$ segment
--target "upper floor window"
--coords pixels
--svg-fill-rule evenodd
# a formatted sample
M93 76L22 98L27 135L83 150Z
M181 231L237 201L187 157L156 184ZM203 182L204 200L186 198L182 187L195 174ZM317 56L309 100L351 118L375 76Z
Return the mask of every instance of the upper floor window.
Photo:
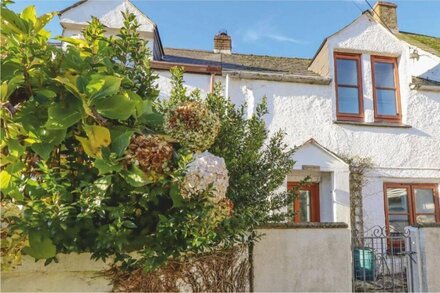
M373 56L371 58L372 69L373 91L375 121L401 122L400 105L400 99L399 86L397 62L396 58Z
M361 60L361 55L359 54L335 53L335 75L336 93L337 115L338 120L362 121L364 116L363 110L362 87Z

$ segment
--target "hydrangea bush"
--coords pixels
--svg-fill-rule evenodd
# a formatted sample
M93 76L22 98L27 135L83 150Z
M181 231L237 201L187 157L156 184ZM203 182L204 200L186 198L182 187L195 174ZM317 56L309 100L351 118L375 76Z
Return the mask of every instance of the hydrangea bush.
M215 203L218 203L226 199L226 194L229 183L228 171L224 159L216 156L207 151L195 155L193 161L188 166L181 188L181 193L184 198L190 198L199 195L207 190L211 190L211 195L210 199Z
M50 263L60 253L91 252L94 259L113 257L127 268L142 266L145 270L153 270L170 259L191 253L199 253L249 241L256 226L269 220L268 215L282 204L272 192L292 166L290 150L283 144L281 134L269 139L268 148L262 146L268 138L262 118L264 105L252 119L244 119L243 110L237 109L217 90L204 100L198 90L187 95L181 69L173 69L173 88L169 100L157 101L158 90L155 84L156 77L150 70L148 46L137 34L138 25L133 14L124 14L124 25L117 37L104 37L104 26L95 17L83 32L84 39L58 38L67 45L66 51L48 43L50 35L44 28L56 13L50 13L37 17L34 6L30 6L21 13L12 12L3 1L1 11L1 159L0 182L2 206L17 207L14 213L2 213L2 220L9 224L2 228L2 240L7 238L11 246L2 250L2 257L19 261L20 252ZM129 255L132 251L138 251L136 259Z
M208 149L214 142L218 134L220 126L219 118L208 109L203 103L195 101L188 101L177 105L165 112L165 132L178 141L184 146L193 151L202 151Z

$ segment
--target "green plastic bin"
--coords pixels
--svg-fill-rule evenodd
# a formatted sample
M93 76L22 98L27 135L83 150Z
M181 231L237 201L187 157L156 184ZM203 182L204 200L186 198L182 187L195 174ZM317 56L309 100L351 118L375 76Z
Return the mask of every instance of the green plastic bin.
M375 279L376 267L374 250L370 248L354 248L354 265L355 275L356 279L366 281L374 281Z

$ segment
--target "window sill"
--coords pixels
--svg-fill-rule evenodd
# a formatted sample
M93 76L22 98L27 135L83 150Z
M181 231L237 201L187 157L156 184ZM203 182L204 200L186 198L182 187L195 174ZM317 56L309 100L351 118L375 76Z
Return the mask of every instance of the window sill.
M399 128L412 128L412 126L399 123L383 122L365 122L347 121L333 121L334 124L350 125L357 126L376 127L380 127Z
M299 223L289 222L286 222L282 223L268 223L257 228L262 229L321 229L344 228L348 228L348 224L341 222L307 222Z

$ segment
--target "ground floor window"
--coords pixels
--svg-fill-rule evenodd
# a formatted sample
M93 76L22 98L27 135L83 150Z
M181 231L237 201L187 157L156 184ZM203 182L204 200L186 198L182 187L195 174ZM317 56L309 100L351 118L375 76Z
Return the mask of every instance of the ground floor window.
M438 189L438 184L414 184L392 183L384 183L385 205L385 212L387 229L388 233L401 233L404 231L404 227L407 226L422 223L431 223L440 222L440 213Z
M297 194L292 206L294 213L294 219L293 219L295 223L310 222L320 222L320 217L319 194L319 183L308 183L300 187ZM299 182L288 182L288 189L291 189L300 185Z

